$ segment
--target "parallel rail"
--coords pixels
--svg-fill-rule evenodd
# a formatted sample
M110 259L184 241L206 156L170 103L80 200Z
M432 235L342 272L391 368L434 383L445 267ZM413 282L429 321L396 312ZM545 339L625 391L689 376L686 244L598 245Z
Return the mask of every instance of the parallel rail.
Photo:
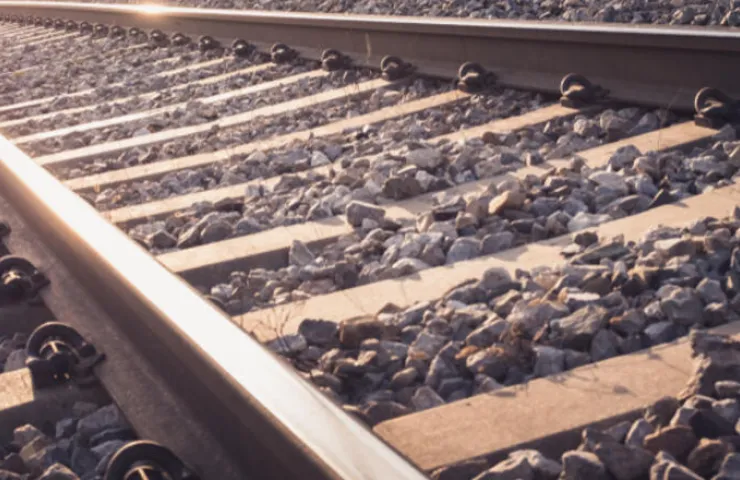
M675 28L639 25L570 25L561 23L437 18L396 17L278 12L260 12L163 7L152 5L97 5L61 2L4 2L0 3L0 14L81 21L182 33L188 35L208 35L227 44L236 39L246 40L266 49L276 43L286 44L309 58L319 59L324 49L339 48L357 64L375 66L387 55L397 56L414 65L419 73L454 78L461 64L472 60L496 75L497 84L558 94L561 78L570 73L580 73L609 91L613 100L692 111L695 93L704 86L717 88L736 98L740 96L740 88L734 79L740 78L740 33L720 28L686 27L677 32Z

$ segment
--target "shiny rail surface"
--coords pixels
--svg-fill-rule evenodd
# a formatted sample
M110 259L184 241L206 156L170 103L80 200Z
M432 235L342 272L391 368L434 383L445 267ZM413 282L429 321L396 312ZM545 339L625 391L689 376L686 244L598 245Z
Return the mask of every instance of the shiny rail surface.
M293 478L326 479L392 478L423 479L423 475L388 446L296 375L291 368L238 329L230 320L102 217L97 212L4 138L0 138L0 195L44 245L116 324L95 326L70 317L66 322L87 333L88 339L110 354L123 349L140 356L156 369L156 375L120 381L131 368L123 354L96 372L113 399L125 410L128 419L141 435L162 441L206 479ZM193 416L194 421L171 416L178 411ZM162 428L179 428L178 435ZM211 442L203 444L194 438Z
M632 103L692 110L695 92L704 87L718 88L735 97L740 96L740 88L735 80L740 77L740 33L717 28L668 27L637 25L607 25L489 20L294 13L290 12L261 12L167 7L155 5L97 5L61 2L4 2L0 3L0 14L51 18L179 32L190 35L207 35L229 43L237 37L267 48L280 41L310 58L318 58L324 49L341 47L341 51L352 58L355 64L376 66L385 55L393 55L413 64L419 73L454 78L461 64L470 61L477 62L494 74L499 85L556 93L561 79L569 73L579 73L610 91L611 98Z

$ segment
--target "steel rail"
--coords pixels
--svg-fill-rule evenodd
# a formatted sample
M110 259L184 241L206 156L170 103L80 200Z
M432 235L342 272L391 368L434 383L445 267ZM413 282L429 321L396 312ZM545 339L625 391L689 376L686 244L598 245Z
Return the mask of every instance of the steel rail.
M7 217L15 215L30 233L24 235L15 229L7 240L12 251L25 255L50 277L51 284L44 294L46 303L74 304L78 312L64 319L108 357L96 370L96 374L140 435L168 446L206 480L289 479L422 479L426 477L364 426L344 412L294 372L292 368L234 325L229 319L82 200L4 138L0 136L0 213ZM73 282L99 316L82 310Z
M740 95L740 33L719 28L636 25L575 24L505 20L492 20L246 11L167 7L155 5L125 5L54 2L0 2L0 14L30 15L184 33L188 35L208 35L225 43L240 38L264 48L278 42L286 44L309 58L319 58L323 49L334 48L351 57L356 64L378 66L381 57L393 55L413 64L421 74L453 78L462 62L477 62L494 73L499 84L557 94L561 78L570 73L580 73L608 90L614 100L691 111L696 92L705 87L715 87L734 97Z

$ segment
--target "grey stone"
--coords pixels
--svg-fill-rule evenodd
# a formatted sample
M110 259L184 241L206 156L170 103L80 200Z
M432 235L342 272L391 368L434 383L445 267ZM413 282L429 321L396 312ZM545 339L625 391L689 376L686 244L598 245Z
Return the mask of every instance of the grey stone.
M703 314L703 306L698 296L691 288L679 288L674 290L665 298L661 299L661 308L668 318L679 325L690 326L702 322Z
M476 374L484 374L496 380L502 380L505 376L508 370L508 363L499 350L495 348L489 348L489 349L478 351L467 357L466 362L466 366L471 373Z
M125 418L120 410L116 405L112 404L103 407L88 415L80 419L77 425L77 432L84 438L88 438L104 430L115 428L130 428Z
M591 305L587 305L566 317L550 321L550 326L552 330L563 338L564 346L577 350L582 350L586 348L590 345L592 337L600 330L606 326L608 313L603 307Z
M633 423L625 439L625 444L629 446L642 447L646 436L654 432L652 425L643 418L640 418Z
M446 256L446 264L450 264L470 259L477 257L480 253L481 246L479 241L477 239L466 237L460 237L454 241Z
M410 346L409 353L414 355L418 355L420 354L427 358L433 358L449 340L446 337L434 334L424 331L422 331Z
M727 297L723 291L720 283L716 280L708 278L704 278L696 287L696 291L698 292L705 304L715 303L713 302L723 303L727 303Z
M223 220L219 220L211 223L204 228L200 234L200 239L202 243L207 244L223 240L229 237L233 234L233 227L227 222Z
M622 445L615 441L609 442L602 442L596 445L594 452L599 458L616 480L636 480L644 478L648 473L651 466L654 460L653 456L647 451L641 448Z
M592 339L590 349L591 358L595 362L613 357L618 355L619 337L609 330L603 329L597 332Z
M732 380L724 380L722 381L717 381L714 386L716 393L719 398L734 398L740 396L740 382Z
M358 227L362 225L363 220L367 219L379 222L385 217L385 210L382 208L375 205L354 200L347 205L346 212L347 220L349 224L355 227Z
M740 420L740 405L737 399L724 399L720 400L717 400L712 403L712 410L726 420L734 425L736 423Z
M281 355L289 356L298 354L308 348L308 343L305 337L300 334L286 334L267 343L267 347L271 350Z
M444 401L434 390L427 386L420 386L411 398L411 403L416 411L421 411L436 407L444 404Z
M508 330L509 324L505 321L500 319L496 319L491 321L486 321L468 335L465 340L465 344L481 347L487 347L500 340L501 335Z
M71 437L76 431L77 423L77 419L73 418L64 418L56 423L55 430L55 438L58 439L67 437Z
M650 480L702 480L702 478L684 466L672 461L662 460L653 464L650 470Z
M670 425L674 426L681 425L686 426L690 426L690 420L692 416L697 412L696 408L691 407L684 405L678 409L671 420Z
M651 341L653 345L672 341L682 334L675 323L667 320L654 323L645 328L644 333Z
M96 467L96 472L100 473L104 473L111 457L128 442L117 440L112 440L96 446L91 449L93 453L99 460L98 464Z
M304 319L299 326L298 332L309 344L313 345L326 346L331 344L338 340L338 325L336 322L317 319Z
M177 245L177 239L169 233L164 230L159 230L155 232L147 237L146 242L154 248L159 249L166 249L174 247Z
M624 177L615 172L603 171L598 171L593 173L589 177L589 179L599 185L618 192L624 194L628 192L628 187Z
M4 372L9 372L25 368L25 363L28 356L26 352L25 348L19 349L13 351L9 354L4 366Z
M302 242L298 240L293 240L289 249L289 265L305 266L315 260L314 256L307 246Z
M562 456L563 470L561 478L569 480L610 480L605 466L595 454L589 452L573 450L567 452Z
M534 375L539 377L543 377L560 373L565 369L565 351L553 347L545 346L534 346L535 356L535 363L533 371Z
M535 480L535 473L527 458L523 457L517 457L513 458L509 458L499 463L488 470L475 477L474 480Z
M514 242L515 236L513 233L505 231L487 235L481 240L481 254L486 255L492 254L511 248Z
M711 479L713 480L740 480L740 453L729 453L724 459L716 476Z
M611 216L604 214L591 214L583 212L579 212L568 222L567 227L570 232L576 232L588 228L597 226L601 224L612 220Z
M418 149L409 151L405 156L407 162L425 170L432 170L441 165L444 160L440 152L434 149Z
M13 440L17 445L22 446L26 445L38 437L44 437L45 435L33 425L28 424L15 428L13 431Z
M532 337L545 325L550 321L558 321L552 319L558 319L566 316L569 312L565 306L554 302L540 301L534 301L530 302L520 302L515 305L511 312L507 317L507 321L514 327L520 329L528 335Z

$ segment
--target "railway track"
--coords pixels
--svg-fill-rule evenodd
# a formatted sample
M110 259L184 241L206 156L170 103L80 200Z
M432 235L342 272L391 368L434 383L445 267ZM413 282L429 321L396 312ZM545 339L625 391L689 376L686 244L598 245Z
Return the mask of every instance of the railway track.
M60 462L81 478L121 478L136 460L169 468L172 478L433 478L437 479L598 478L677 478L733 478L733 455L714 444L711 456L696 436L738 443L734 426L740 411L730 385L703 393L661 421L650 416L690 378L691 353L718 362L708 345L734 352L735 345L691 332L703 330L735 336L739 311L737 176L740 165L738 92L740 34L725 29L590 25L237 12L85 4L0 2L0 107L2 207L6 250L34 265L5 263L4 280L25 300L39 295L45 306L8 299L6 378L42 390L43 395L0 413L0 422L34 478ZM688 424L694 430L691 448L683 452L660 443ZM134 444L128 452L117 450L135 438L162 444ZM716 380L736 380L732 364ZM74 329L81 338L62 327L45 325L54 319ZM611 428L609 442L592 428ZM69 457L51 455L63 444ZM78 352L73 361L58 349Z

